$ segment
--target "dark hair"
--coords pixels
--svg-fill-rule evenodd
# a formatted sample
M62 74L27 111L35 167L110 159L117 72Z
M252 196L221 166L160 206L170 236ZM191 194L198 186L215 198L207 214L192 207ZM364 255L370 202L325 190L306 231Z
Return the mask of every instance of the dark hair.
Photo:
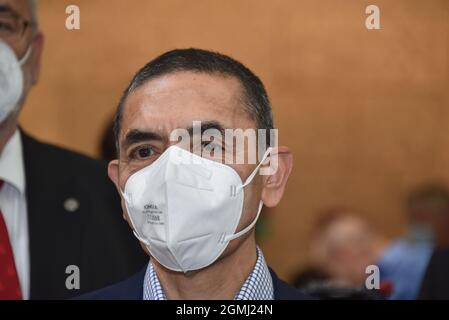
M102 138L100 141L99 146L101 159L109 162L110 161L114 159L116 159L116 145L113 130L113 118L111 117L108 122L102 134Z
M407 208L409 212L414 211L424 211L428 213L449 213L449 192L445 185L441 183L430 183L432 184L423 185L417 188L410 193L407 198L406 201Z
M261 80L250 70L241 63L228 56L215 52L199 49L192 48L188 49L176 49L163 54L148 63L136 73L131 82L121 97L114 119L114 134L118 153L118 139L121 126L121 121L124 110L124 105L129 94L150 80L160 76L180 71L190 71L198 73L215 74L234 77L240 81L243 87L244 95L245 109L251 118L255 120L259 129L264 129L268 130L273 128L273 119L270 102L267 93ZM269 134L267 134L267 140L269 140Z

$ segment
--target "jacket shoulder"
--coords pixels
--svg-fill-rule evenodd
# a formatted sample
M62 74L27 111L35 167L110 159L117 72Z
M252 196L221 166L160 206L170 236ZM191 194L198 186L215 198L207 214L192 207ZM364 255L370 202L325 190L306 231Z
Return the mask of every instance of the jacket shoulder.
M79 167L94 169L104 168L106 165L105 161L94 159L75 151L64 148L62 148L52 144L42 142L30 136L22 131L22 140L24 156L24 159L31 159L35 162L45 161L48 164L56 164L60 167L71 167L75 164Z
M124 281L96 291L77 297L77 300L143 300L143 284L147 265L141 271L130 278ZM314 298L307 295L279 279L275 273L270 268L270 273L272 277L273 283L275 300L313 300Z
M147 266L143 267L140 271L129 278L123 281L101 289L85 294L75 298L75 300L143 300L143 284Z
M314 298L297 289L283 281L284 280L279 279L275 272L270 268L270 273L272 278L274 291L274 299L277 300L314 300Z
M41 142L33 138L22 132L23 156L27 180L27 184L32 191L40 190L46 186L49 190L64 186L62 191L76 190L84 192L83 190L97 190L97 195L105 198L105 201L112 198L118 202L118 195L114 187L107 174L107 165L106 161L94 159L80 153L62 148L51 144ZM35 184L38 180L38 185Z

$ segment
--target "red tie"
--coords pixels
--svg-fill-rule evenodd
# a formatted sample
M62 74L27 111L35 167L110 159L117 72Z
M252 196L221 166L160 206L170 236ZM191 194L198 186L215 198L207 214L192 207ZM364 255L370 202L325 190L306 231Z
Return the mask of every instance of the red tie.
M9 239L7 228L4 220L2 212L0 208L0 300L18 300L22 299L20 285L16 269L15 264L13 253ZM0 191L3 186L3 181L0 180Z

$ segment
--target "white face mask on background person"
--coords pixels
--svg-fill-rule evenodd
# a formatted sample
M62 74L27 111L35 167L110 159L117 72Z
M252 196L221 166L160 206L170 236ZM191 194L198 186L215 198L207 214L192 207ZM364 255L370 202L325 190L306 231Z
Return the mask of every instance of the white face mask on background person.
M24 56L19 61L11 47L7 43L0 39L0 123L2 123L11 113L19 108L19 103L22 97L24 88L24 78L22 70L22 67L26 62L31 54L31 44L28 48Z
M239 237L250 231L256 223L263 205L261 200L255 219L239 233L235 233L242 215L244 200L244 187L250 183L269 154L272 148L267 150L259 164L244 183L237 172L231 167L218 162L203 158L176 146L171 146L154 162L138 171L129 177L122 193L130 221L136 237L145 244L152 257L165 267L173 271L184 272L205 268L217 260L226 248L230 241Z

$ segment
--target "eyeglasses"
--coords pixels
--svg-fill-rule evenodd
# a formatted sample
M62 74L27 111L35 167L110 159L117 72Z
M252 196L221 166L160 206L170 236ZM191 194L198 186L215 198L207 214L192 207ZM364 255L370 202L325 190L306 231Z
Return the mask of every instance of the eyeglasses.
M24 34L28 27L30 27L30 22L10 14L0 14L0 38L2 39L21 38Z

